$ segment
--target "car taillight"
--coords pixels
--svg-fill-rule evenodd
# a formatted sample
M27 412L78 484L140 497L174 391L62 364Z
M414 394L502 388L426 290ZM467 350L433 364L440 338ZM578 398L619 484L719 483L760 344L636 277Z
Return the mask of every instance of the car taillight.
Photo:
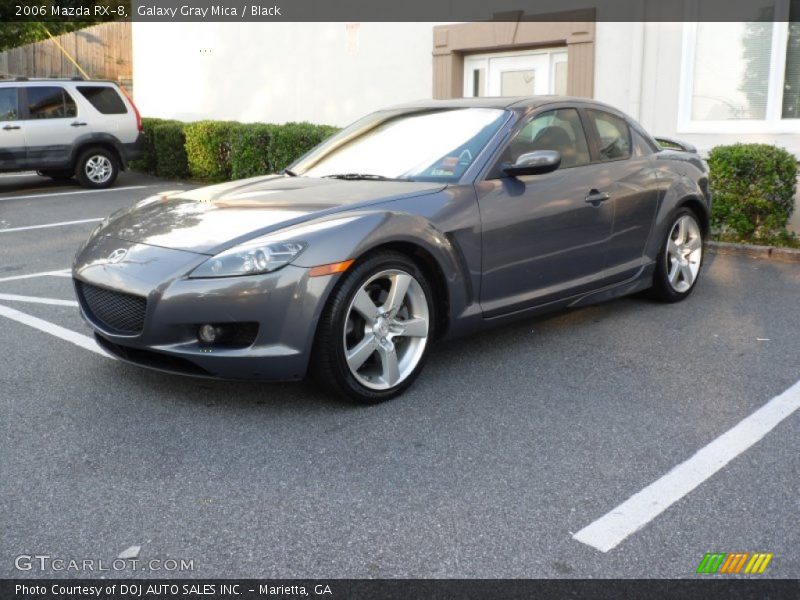
M142 133L143 127L142 118L140 114L138 109L133 101L132 97L128 94L127 90L120 84L120 89L127 99L131 105L133 109L136 118L137 130Z

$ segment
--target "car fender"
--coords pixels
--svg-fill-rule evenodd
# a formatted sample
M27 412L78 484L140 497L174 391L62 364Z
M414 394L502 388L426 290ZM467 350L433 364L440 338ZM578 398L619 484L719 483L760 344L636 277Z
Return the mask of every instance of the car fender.
M701 212L702 226L707 226L710 216L709 200L699 182L694 180L687 176L676 174L664 192L656 215L653 230L647 245L646 254L652 261L656 260L668 230L672 223L673 216L677 209L690 203L692 208Z
M81 153L87 148L95 144L113 147L120 161L121 168L126 168L126 154L121 141L115 136L111 134L102 132L88 132L77 137L73 144L69 162L74 165Z
M424 251L435 262L440 282L444 284L449 315L460 315L473 303L474 297L468 269L458 248L451 238L439 229L429 220L421 216L393 210L351 212L280 231L279 239L303 240L309 245L293 263L297 266L308 268L360 258L382 247L403 245L407 247L412 245Z

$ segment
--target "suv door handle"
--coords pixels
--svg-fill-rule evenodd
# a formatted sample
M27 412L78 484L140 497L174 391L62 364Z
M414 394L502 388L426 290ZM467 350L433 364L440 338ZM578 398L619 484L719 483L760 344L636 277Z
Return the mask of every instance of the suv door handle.
M17 125L5 125L2 129L7 131L10 130L17 130L21 129L21 127Z
M603 202L611 198L609 192L600 192L596 189L592 189L586 197L585 201L595 206L599 206Z
M88 124L85 122L80 122L76 121L71 123L71 126L74 127L86 126Z

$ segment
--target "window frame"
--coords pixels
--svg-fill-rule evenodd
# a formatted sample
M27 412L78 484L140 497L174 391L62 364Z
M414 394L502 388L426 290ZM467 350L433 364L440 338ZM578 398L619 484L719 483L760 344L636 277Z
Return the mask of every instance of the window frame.
M775 14L785 20L775 20L772 24L772 37L766 112L765 119L717 120L692 120L692 105L698 25L696 21L684 22L679 92L677 133L703 133L710 134L741 133L800 133L800 118L782 118L783 93L789 32L789 0L775 0ZM697 12L697 6L694 2L693 10Z
M18 95L18 100L20 103L20 120L35 121L50 121L64 119L77 119L80 115L80 105L68 91L65 86L47 82L47 85L25 86L20 86L20 92ZM29 109L28 90L34 88L56 88L61 90L62 94L62 103L66 109L66 97L70 99L75 107L75 115L71 116L57 117L52 117L41 119L32 117Z
M551 112L571 109L576 111L581 125L589 153L590 161L584 164L560 167L556 169L555 173L586 167L598 163L595 159L594 140L590 131L587 127L587 117L584 113L586 107L576 104L547 104L539 107L533 112L522 117L498 146L489 162L490 166L483 176L482 180L494 180L506 177L501 168L501 160L504 153L518 135L534 120Z
M582 110L585 112L585 119L589 126L590 130L589 134L590 138L589 142L590 152L592 156L592 160L591 164L606 164L629 160L635 157L633 144L632 129L628 119L624 115L600 108L586 107ZM615 118L622 122L628 133L628 144L629 152L627 156L618 158L608 159L604 159L600 153L601 147L601 137L598 130L591 113L605 114Z

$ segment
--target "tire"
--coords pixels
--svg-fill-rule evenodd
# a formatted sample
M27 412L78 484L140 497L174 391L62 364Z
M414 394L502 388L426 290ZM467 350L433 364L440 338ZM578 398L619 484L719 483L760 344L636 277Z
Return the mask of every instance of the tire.
M341 397L363 404L379 403L397 396L410 387L422 370L430 344L434 337L435 317L434 297L431 286L421 269L407 256L398 252L384 251L367 256L344 274L332 293L320 318L311 358L311 373L322 390L334 392ZM399 301L391 302L389 293L404 291Z
M42 176L48 177L57 181L63 181L68 180L74 177L74 172L67 170L46 170L44 171L37 171L38 174Z
M695 212L686 207L676 210L662 243L658 257L653 279L653 286L650 291L651 297L662 302L674 303L685 299L693 292L699 278L705 249L704 244L703 229Z
M118 176L120 168L119 161L115 153L104 148L92 147L81 153L76 163L76 176L80 183L85 187L96 189L103 189L111 186Z

